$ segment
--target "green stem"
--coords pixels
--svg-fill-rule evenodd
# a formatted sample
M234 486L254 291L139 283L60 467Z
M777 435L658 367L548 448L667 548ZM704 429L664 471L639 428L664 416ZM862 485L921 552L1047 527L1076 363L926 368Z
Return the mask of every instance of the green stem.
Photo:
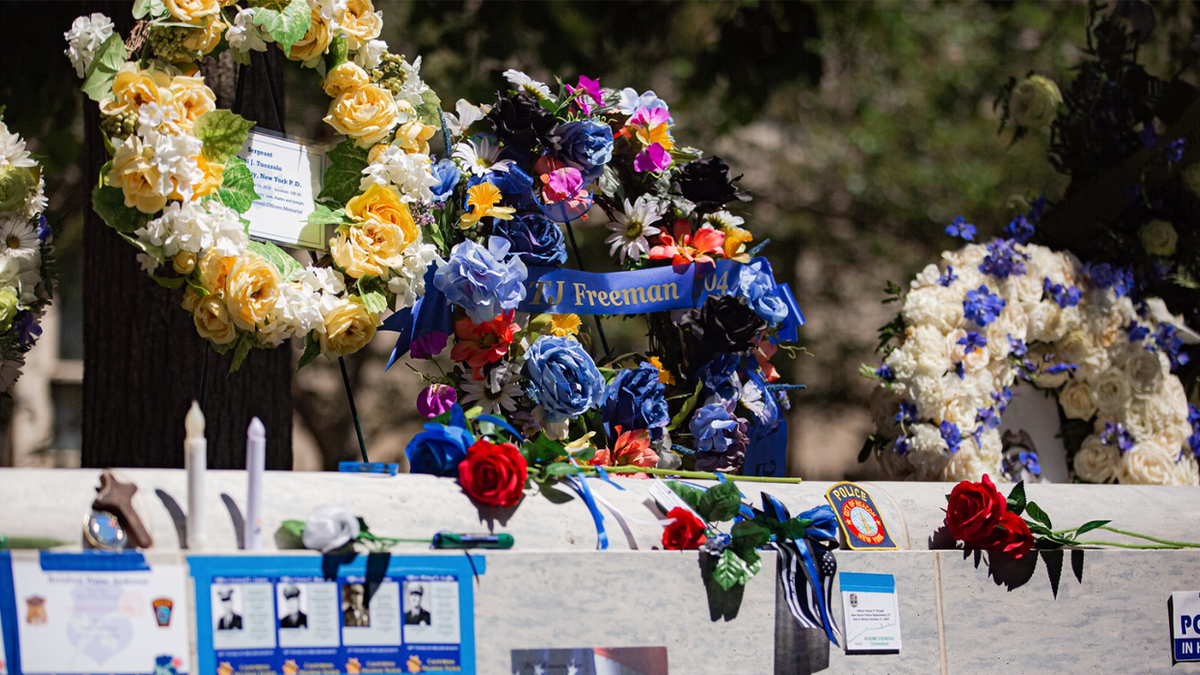
M1116 528L1106 525L1097 529L1107 530L1114 533L1164 544L1179 548L1200 548L1200 543L1176 541L1159 538Z
M1108 546L1127 549L1146 550L1177 550L1181 547L1173 545L1151 545L1129 544L1107 541L1095 540L1097 541L1079 541L1075 543L1079 546Z
M669 476L701 480L718 480L717 474L708 472L688 471L652 467L620 466L604 467L606 472L610 474L624 474L643 473L652 475ZM730 480L740 482L746 482L796 484L803 482L802 478L778 478L753 476L725 475ZM598 473L595 467L588 466L579 467L586 473Z

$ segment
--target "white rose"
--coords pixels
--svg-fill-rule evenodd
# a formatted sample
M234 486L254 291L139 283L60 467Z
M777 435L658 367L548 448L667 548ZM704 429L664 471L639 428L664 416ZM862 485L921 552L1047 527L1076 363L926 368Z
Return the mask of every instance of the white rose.
M914 468L917 480L934 480L939 477L949 460L948 447L939 430L928 424L917 424L910 427L908 439L909 451L906 456Z
M1029 348L1027 358L1039 371L1031 377L1036 387L1043 389L1055 389L1066 383L1070 376L1069 372L1065 370L1054 373L1045 372L1051 367L1062 361L1049 345L1039 342Z
M911 477L913 473L913 467L909 462L907 458L894 451L892 446L888 445L875 454L884 476L892 480L902 480Z
M1123 457L1122 468L1118 478L1124 484L1167 485L1173 484L1175 477L1175 461L1178 455L1172 453L1152 441L1139 442Z
M1162 397L1171 411L1172 416L1176 419L1181 420L1186 420L1189 412L1188 406L1189 406L1187 395L1179 378L1173 375L1168 375L1164 382Z
M884 363L890 367L899 381L907 381L912 379L916 371L916 361L914 356L915 348L911 343L906 343L894 350L884 359Z
M969 449L964 447L949 459L942 471L938 479L945 482L978 481L984 473L988 473L997 478L1001 476L998 472L992 471L980 455L973 447Z
M1125 361L1123 369L1128 375L1133 391L1140 394L1145 394L1156 390L1164 375L1169 372L1169 366L1164 357L1160 361L1160 355L1140 348L1132 357Z
M1099 435L1093 434L1084 440L1078 452L1074 455L1073 464L1075 473L1080 480L1090 483L1110 483L1118 477L1122 462L1118 450L1101 442Z
M1152 438L1171 427L1180 424L1181 420L1175 418L1172 414L1168 403L1160 397L1134 397L1130 402L1123 417L1123 424L1137 440Z
M1071 419L1090 420L1097 412L1096 402L1092 391L1085 383L1078 381L1072 381L1062 391L1059 396L1059 402L1066 416Z
M302 537L303 544L307 549L320 551L326 553L341 548L358 537L360 530L359 522L353 515L341 508L322 505L313 509L307 517Z
M869 407L874 425L877 433L889 437L895 437L898 432L898 425L895 418L899 411L900 402L904 400L903 396L894 387L880 386L876 387L872 392L869 402Z
M1007 358L1011 350L1009 338L1024 340L1028 324L1027 316L1021 308L1014 304L1009 304L997 319L986 328L987 348L993 360Z
M915 290L924 287L931 287L937 285L938 280L941 276L942 272L936 264L929 264L920 272L910 284L910 287Z
M1042 342L1053 343L1061 339L1066 333L1062 326L1062 309L1052 300L1047 300L1038 303L1030 308L1028 315L1029 325L1028 330L1029 340L1035 342Z
M1198 468L1197 460L1189 454L1183 457L1176 465L1175 485L1194 486L1200 484L1200 472Z
M944 333L950 331L962 322L963 314L961 299L954 291L934 285L913 290L905 298L902 314L906 323L911 326L927 324Z
M969 244L956 251L943 253L942 257L951 265L955 268L956 272L960 269L976 268L987 254L986 246L978 244Z
M1110 416L1116 417L1120 416L1129 404L1131 397L1130 386L1125 372L1119 368L1108 368L1098 379L1093 389L1097 407L1100 411Z
M964 435L975 428L975 423L977 416L976 408L968 399L958 398L947 402L941 411L941 419L957 426Z
M1003 451L1003 443L1000 431L999 429L987 429L982 434L980 440L980 446L977 452L987 468L988 472L994 475L1001 475L1001 458Z

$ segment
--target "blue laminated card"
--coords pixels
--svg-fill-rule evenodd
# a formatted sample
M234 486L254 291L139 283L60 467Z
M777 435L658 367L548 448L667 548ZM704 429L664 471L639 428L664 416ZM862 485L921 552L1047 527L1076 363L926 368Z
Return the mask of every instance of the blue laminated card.
M200 673L220 675L275 673L290 675L345 673L475 672L473 592L473 576L485 572L485 558L460 553L449 555L393 556L384 553L365 556L189 556L196 589L197 648Z
M846 648L847 652L898 652L901 647L901 633L895 581L893 575L843 572L838 575L843 602Z

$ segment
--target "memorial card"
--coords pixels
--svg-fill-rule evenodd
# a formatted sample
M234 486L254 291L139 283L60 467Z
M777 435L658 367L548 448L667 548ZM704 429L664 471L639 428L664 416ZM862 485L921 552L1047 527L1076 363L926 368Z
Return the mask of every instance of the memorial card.
M901 636L898 606L894 576L887 574L870 574L843 572L839 576L843 601L846 648L847 652L898 652L901 647Z
M42 553L40 557L13 558L12 571L17 610L16 628L21 658L20 672L27 675L139 674L169 675L190 672L189 615L185 568L180 564L148 564L141 554L82 553L78 554Z
M189 557L196 584L199 664L203 672L222 674L275 672L287 675L315 675L319 673L402 673L428 671L474 672L473 573L483 573L485 560L474 556L474 571L467 559L454 556L374 557L365 556L327 570L320 557Z
M325 251L328 240L328 226L308 224L308 217L315 209L315 196L320 192L327 159L323 149L294 140L265 132L251 132L240 156L246 163L254 177L254 187L259 197L245 214L250 223L248 232L252 238L269 241L280 245Z
M511 651L512 671L515 675L668 675L668 658L666 646L653 647L525 649Z

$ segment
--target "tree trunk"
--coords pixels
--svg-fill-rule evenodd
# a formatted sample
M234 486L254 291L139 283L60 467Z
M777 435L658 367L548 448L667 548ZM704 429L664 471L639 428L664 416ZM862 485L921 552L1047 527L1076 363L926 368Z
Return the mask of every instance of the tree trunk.
M198 336L190 315L180 307L183 291L162 289L141 270L134 249L90 211L86 219L84 242L85 259L84 396L82 463L84 467L183 467L184 416L192 400L199 397L205 352L209 351L205 410L209 468L232 469L245 467L245 433L253 415L261 419L267 430L267 469L290 469L292 465L292 400L291 395L292 349L254 350L236 373L229 374L231 355L219 356ZM265 128L278 129L266 82L266 67L274 69L277 86L282 87L280 55L272 49L266 58L258 54L245 82L242 114ZM107 157L99 129L99 114L95 102L85 99L85 162L93 186ZM100 11L109 15L123 35L128 36L132 25L129 2L93 3L82 3L81 13ZM233 74L210 75L221 107L233 107ZM219 64L209 63L204 70L235 68L227 56Z

